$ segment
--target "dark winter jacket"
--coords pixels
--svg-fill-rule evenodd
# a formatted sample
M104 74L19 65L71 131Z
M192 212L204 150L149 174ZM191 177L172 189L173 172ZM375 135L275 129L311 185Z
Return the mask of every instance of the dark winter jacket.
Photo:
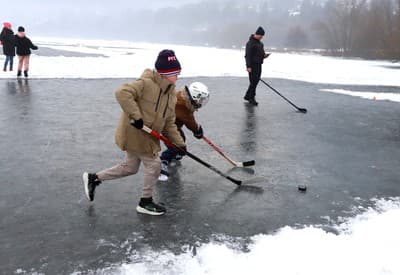
M33 44L29 38L25 36L21 37L17 35L15 35L15 43L17 50L17 55L21 56L30 55L31 53L30 49L37 50L38 48L37 46Z
M9 56L15 56L15 40L14 33L11 29L5 28L3 28L0 35L0 39L3 45L3 51L4 55Z
M245 55L246 63L246 67L249 68L256 64L262 64L265 56L264 46L262 42L260 40L256 39L255 39L253 35L251 35L246 45L246 51Z

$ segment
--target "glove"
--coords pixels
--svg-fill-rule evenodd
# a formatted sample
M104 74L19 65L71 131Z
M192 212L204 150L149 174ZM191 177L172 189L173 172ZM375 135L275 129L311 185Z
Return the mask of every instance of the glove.
M201 126L199 126L198 130L193 132L194 137L198 139L201 139L203 136L203 130Z
M131 125L140 130L141 129L143 128L144 124L143 120L141 118L137 120L131 120L130 123Z
M179 151L178 149L179 155L185 156L183 155L186 155L187 151L186 146L180 146L178 147Z

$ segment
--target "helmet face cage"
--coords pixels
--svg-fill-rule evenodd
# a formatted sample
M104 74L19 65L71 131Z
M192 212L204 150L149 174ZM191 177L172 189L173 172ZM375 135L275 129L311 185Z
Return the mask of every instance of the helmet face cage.
M190 85L188 90L189 90L190 95L196 108L200 108L206 105L209 99L209 95L208 88L203 84L199 82L195 82Z
M207 104L207 103L209 99L209 94L205 95L201 94L198 99L196 103L197 103L198 106L199 104L199 108L202 107Z

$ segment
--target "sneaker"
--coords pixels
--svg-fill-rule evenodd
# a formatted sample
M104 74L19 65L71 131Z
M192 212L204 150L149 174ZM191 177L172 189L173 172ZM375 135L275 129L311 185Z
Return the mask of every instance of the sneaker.
M169 180L169 176L162 174L160 174L158 178L158 181L164 181L162 182L167 181Z
M17 77L21 77L22 73L22 71L18 71L17 73Z
M166 210L165 207L164 207L153 202L152 197L148 198L141 198L141 199L136 209L138 213L146 214L151 215L156 215L156 216L165 214Z
M24 72L24 75L27 79L28 75L28 71L26 69Z
M98 179L96 174L92 174L85 172L84 172L82 177L86 196L90 202L94 200L95 192L95 190L98 185L100 185L101 181L99 180Z
M168 166L169 163L165 160L161 162L161 169L159 179L161 181L167 181L169 177Z
M182 155L178 154L177 154L175 158L175 160L179 161L184 157Z

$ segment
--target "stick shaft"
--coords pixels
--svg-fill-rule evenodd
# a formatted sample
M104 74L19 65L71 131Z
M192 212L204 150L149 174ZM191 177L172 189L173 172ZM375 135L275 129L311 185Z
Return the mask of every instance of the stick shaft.
M297 109L299 110L302 109L298 107L294 104L288 99L279 92L276 89L271 86L266 82L262 79L260 77L260 81L262 82L268 87L280 96L290 104Z
M241 185L242 181L240 180L235 179L225 174L213 166L202 160L193 154L187 151L186 150L185 154L194 160L200 163L204 166L215 172L220 175L238 185ZM152 136L158 139L163 141L166 145L178 151L183 152L183 150L174 144L170 141L164 136L157 132L157 131L153 130L146 126L143 126L142 130L146 132Z
M208 139L203 135L203 140L205 141L216 151L227 160L233 165L237 167L237 166L241 166L238 163L233 160L223 153L221 149L214 144Z

